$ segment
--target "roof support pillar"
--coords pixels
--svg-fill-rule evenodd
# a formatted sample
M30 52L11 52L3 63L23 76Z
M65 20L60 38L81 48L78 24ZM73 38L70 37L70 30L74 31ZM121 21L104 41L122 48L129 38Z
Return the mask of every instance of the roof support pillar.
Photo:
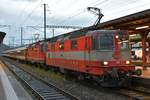
M150 41L148 41L148 47L149 49L147 57L148 59L147 58L147 63L149 63L150 59Z
M143 69L146 69L146 41L148 33L144 32L143 32L140 34L142 38L142 63Z

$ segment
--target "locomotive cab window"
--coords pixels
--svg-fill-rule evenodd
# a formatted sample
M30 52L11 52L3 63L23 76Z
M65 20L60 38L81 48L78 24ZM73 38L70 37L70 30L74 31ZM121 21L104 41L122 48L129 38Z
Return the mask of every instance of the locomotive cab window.
M93 42L93 49L98 50L113 50L114 48L114 41L113 34L99 34L95 36L94 35L92 42L93 40L92 44Z
M99 49L102 50L113 50L114 46L114 42L113 35L109 34L104 34L98 37L99 41Z

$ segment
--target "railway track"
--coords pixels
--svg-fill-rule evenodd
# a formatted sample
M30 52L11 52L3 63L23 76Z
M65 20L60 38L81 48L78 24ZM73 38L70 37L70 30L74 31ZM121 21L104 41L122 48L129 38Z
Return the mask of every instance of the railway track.
M150 88L148 86L147 88L142 86L137 86L133 87L127 87L127 89L137 91L145 94L150 95Z
M133 87L119 88L118 89L114 88L113 90L108 88L97 87L97 89L101 91L101 90L105 89L107 91L112 92L117 94L122 95L131 99L132 100L150 100L150 89L142 87L136 86L138 87ZM5 61L6 64L13 67L12 69L17 70L21 67L19 67L19 68L15 66L15 64L14 62L12 66L11 63L10 64L8 60L6 63ZM70 97L69 95L69 99L67 98L68 99L63 99L63 100L76 100L78 99L74 97L72 98L71 96L71 99L70 98ZM36 81L34 84L33 82L33 85L37 83ZM37 93L37 95L42 95L38 93ZM29 77L28 80L31 80ZM90 85L93 83L89 83ZM49 93L45 90L47 92L45 94ZM57 99L57 100L61 100L61 99ZM31 74L29 73L28 73L29 75ZM17 68L14 68L15 67Z
M9 69L10 70L14 73L16 77L24 83L32 92L32 94L33 92L35 96L36 94L37 99L42 100L78 100L78 98L68 93L67 93L51 84L46 82L41 79L37 78L37 77L30 74L31 73L26 72L15 65L10 63L11 62L5 61L3 60L4 63Z
M150 100L150 89L148 89L144 87L128 87L124 88L120 88L115 90L115 92L128 97L132 100Z

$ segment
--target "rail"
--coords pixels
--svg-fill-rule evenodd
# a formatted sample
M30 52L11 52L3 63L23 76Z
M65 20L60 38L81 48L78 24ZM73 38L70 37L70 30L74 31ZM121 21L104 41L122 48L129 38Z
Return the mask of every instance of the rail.
M28 87L29 87L36 97L41 100L78 100L78 98L60 89L49 83L48 83L41 79L31 74L16 66L16 65L5 60L2 60L5 65L9 68L9 71L10 69L12 73L13 71L13 75L14 73L16 77L20 79L18 80L20 80Z

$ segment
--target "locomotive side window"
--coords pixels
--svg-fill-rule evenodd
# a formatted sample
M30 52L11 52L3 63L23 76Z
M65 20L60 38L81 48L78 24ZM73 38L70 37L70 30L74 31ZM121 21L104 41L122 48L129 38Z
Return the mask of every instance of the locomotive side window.
M114 42L113 35L109 34L102 34L104 35L100 35L98 38L99 42L97 43L99 43L98 48L101 50L113 50L114 46Z
M120 42L120 48L123 50L128 48L128 41L124 41Z
M119 38L119 42L120 48L121 50L125 50L129 48L129 44L128 37L126 36L120 36Z
M71 48L72 50L77 49L77 40L71 40Z

